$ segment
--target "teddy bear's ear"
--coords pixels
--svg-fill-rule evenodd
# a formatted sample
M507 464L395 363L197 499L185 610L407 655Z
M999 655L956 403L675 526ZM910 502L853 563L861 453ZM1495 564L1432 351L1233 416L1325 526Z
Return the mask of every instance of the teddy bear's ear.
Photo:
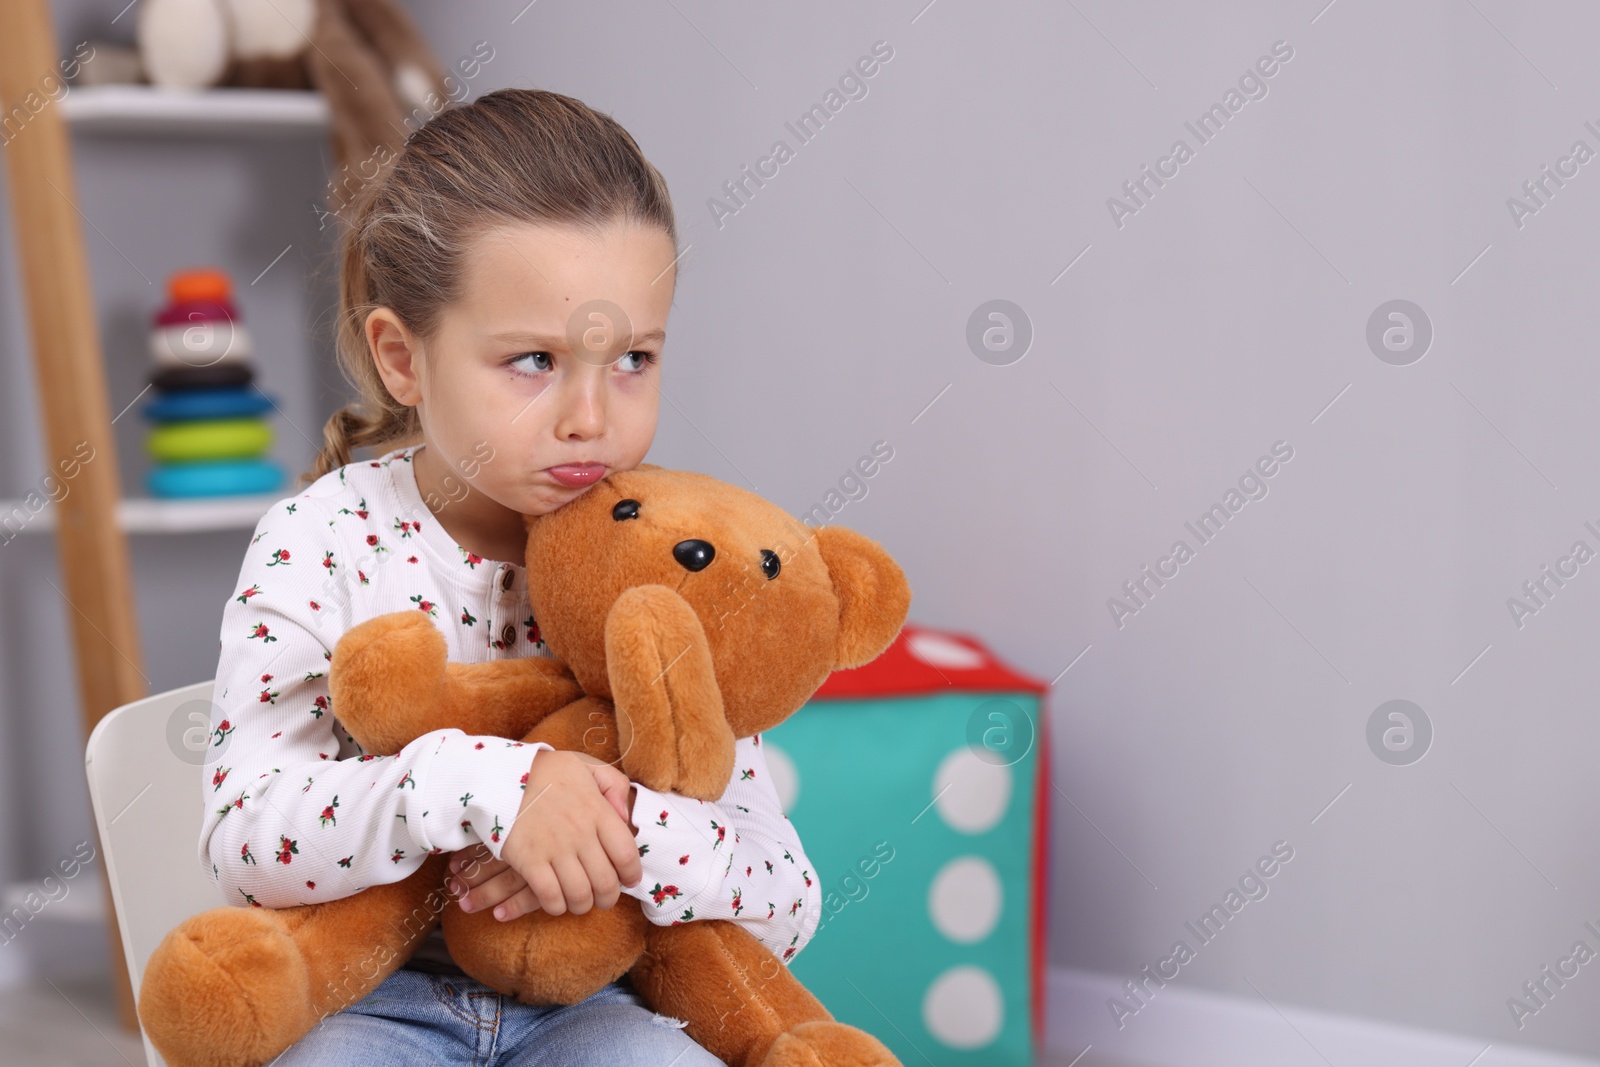
M901 568L878 543L853 530L843 527L825 526L816 531L815 540L829 571L840 607L835 669L858 667L873 660L891 644L905 622L912 592Z

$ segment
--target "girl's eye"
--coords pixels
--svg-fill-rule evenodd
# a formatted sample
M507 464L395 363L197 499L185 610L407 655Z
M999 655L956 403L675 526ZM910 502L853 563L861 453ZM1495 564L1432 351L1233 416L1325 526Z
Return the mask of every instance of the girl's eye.
M507 363L517 373L527 375L533 375L550 369L551 354L545 351L523 353Z
M642 372L648 364L655 363L657 358L653 353L642 350L633 350L618 358L618 363L622 365L622 369L634 372Z

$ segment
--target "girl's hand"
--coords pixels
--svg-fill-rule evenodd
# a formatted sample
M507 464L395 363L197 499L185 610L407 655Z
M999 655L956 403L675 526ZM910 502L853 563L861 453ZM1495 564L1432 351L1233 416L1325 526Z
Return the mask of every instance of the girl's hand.
M486 846L480 843L460 850L453 854L449 867L451 872L447 886L463 911L469 912L499 905L516 897L527 886L521 876L504 861L494 858ZM507 920L525 913L516 903L495 909L496 919Z
M618 769L596 758L572 751L540 751L533 760L522 803L503 844L502 857L514 871L489 872L485 863L477 865L484 882L496 882L487 894L473 886L467 892L474 900L507 895L495 912L497 918L510 919L541 909L552 915L586 913L591 907L610 908L619 900L621 885L636 886L643 873L627 809L631 781Z
M485 845L480 843L457 851L451 858L448 888L465 912L495 907L494 916L501 921L508 921L539 909L537 897L532 894L522 876L504 860L496 859ZM634 796L631 782L626 802L621 799L619 789L613 781L611 789L604 794L624 821L628 822ZM586 754L573 752L583 761L591 765L606 766L605 762ZM607 902L602 898L595 902L601 908L615 905L615 897Z

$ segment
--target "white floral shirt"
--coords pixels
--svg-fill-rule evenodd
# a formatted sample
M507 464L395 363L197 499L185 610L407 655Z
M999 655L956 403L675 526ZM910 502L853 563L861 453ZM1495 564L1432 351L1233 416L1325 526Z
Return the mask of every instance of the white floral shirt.
M297 495L277 501L255 526L234 593L224 607L211 720L211 748L202 785L205 814L198 854L228 903L279 908L332 900L407 877L431 854L483 842L497 859L520 804L532 761L549 746L443 728L421 736L393 755L367 755L340 724L329 697L328 662L340 635L364 620L400 610L423 610L445 635L451 661L471 663L518 656L549 655L529 607L523 564L487 560L460 547L434 517L419 493L412 464L417 444L331 471ZM794 827L783 813L757 735L737 741L735 771L722 798L704 802L638 785L632 812L644 878L621 892L640 900L649 919L659 925L709 918L736 920L786 962L811 938L821 917L821 894ZM416 956L448 962L441 932L436 930Z

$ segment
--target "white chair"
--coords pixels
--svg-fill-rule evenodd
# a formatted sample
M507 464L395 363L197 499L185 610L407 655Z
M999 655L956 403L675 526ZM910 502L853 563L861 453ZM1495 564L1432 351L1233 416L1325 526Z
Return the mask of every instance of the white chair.
M115 709L99 720L85 747L88 787L133 992L136 1000L147 961L163 937L189 916L224 904L215 885L201 865L197 850L203 815L201 779L212 770L208 765L213 680L151 696ZM144 1042L149 1067L166 1067L146 1035Z

